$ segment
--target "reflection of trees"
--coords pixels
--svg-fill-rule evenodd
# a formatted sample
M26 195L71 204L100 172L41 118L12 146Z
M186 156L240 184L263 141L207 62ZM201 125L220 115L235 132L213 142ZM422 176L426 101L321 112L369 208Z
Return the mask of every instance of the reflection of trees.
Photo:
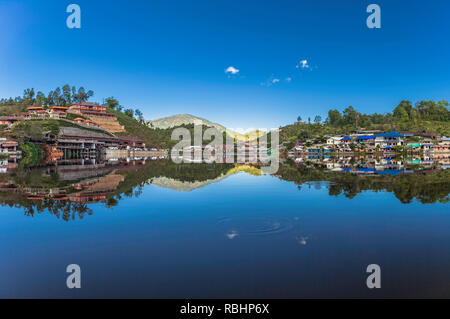
M449 196L450 192L450 170L444 170L431 172L427 173L423 172L417 172L413 174L390 176L386 175L380 176L361 176L338 172L330 172L318 167L304 167L297 168L294 163L289 163L280 167L278 175L281 179L294 182L299 185L312 181L328 181L328 190L330 196L337 196L341 194L348 198L353 198L360 193L367 190L378 192L379 191L393 192L396 197L403 203L410 203L415 199L420 202L425 204L438 202L447 204L450 200Z
M294 182L300 191L305 183L309 187L322 188L322 181L328 181L327 185L329 196L343 195L348 198L353 198L365 190L392 192L403 203L410 203L415 199L422 203L449 203L450 183L450 170L435 171L428 173L417 172L413 174L392 176L361 176L338 172L330 172L318 167L297 166L290 162L281 166L276 176L284 180ZM253 172L257 168L241 167L236 167L232 164L176 164L171 161L151 161L142 166L118 168L113 174L121 174L123 178L116 188L106 195L105 206L109 208L116 207L123 198L136 198L142 195L144 186L152 183L153 178L165 177L184 182L201 182L213 180L236 171ZM72 192L74 188L67 188L75 181L60 181L57 175L48 172L44 173L27 169L25 170L18 170L11 174L0 176L0 182L6 187L0 193L0 205L18 208L23 207L26 216L34 216L46 211L65 221L73 220L77 218L82 219L86 214L92 216L93 212L86 203L73 202L66 200L56 200L49 197L39 200L29 200L27 195L20 191L25 187L39 187L44 190L57 189L64 187Z
M74 188L69 186L75 182L79 183L83 181L61 181L54 170L21 168L0 177L0 182L13 187L0 192L0 205L24 209L25 215L32 217L46 211L65 221L73 220L77 218L81 219L87 214L92 216L93 212L85 203L74 202L67 200L55 200L48 196L41 200L29 199L24 189L40 189L45 194L51 194L50 190L57 190L63 188L69 193L74 192ZM124 176L124 180L118 184L116 189L107 195L105 202L106 208L112 208L118 205L123 198L136 198L142 195L144 186L151 183L152 178L163 177L169 177L177 180L193 182L214 179L226 173L234 165L228 164L176 164L171 161L149 161L145 165L132 167L128 166L118 167L114 174L120 174Z
M39 200L28 200L26 195L21 194L17 192L8 193L2 192L0 198L0 202L2 206L7 206L16 208L23 207L25 215L33 217L38 214L42 213L46 211L65 221L73 220L77 218L82 219L86 214L91 215L93 214L92 210L82 203L72 202L66 200L56 201L51 199Z
M36 205L37 211L41 213L46 209L46 210L57 217L65 221L73 220L77 217L82 220L85 214L92 215L93 213L91 209L87 207L85 203L71 202L66 200L62 201L57 201L48 199L41 201L36 201ZM31 216L33 216L33 212L30 210Z

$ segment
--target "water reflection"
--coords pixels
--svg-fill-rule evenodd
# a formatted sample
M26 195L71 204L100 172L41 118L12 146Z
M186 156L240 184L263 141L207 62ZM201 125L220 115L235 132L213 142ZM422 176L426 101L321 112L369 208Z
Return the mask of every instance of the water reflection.
M110 209L126 198L139 197L146 185L168 188L176 191L187 192L220 182L232 175L242 173L258 176L263 174L257 166L249 165L207 163L187 164L176 164L165 158L111 159L103 161L76 158L59 160L35 167L25 167L14 161L1 161L0 178L0 204L12 207L22 207L28 216L33 216L46 210L65 221L82 218L93 213L91 204L102 203ZM363 191L392 192L403 203L411 203L414 199L421 203L448 203L450 190L450 171L448 167L450 156L441 156L437 159L425 157L419 158L400 158L368 156L359 158L347 157L316 156L312 155L285 161L273 176L296 184L299 189L303 187L327 188L329 196L343 195L348 198L354 198ZM296 221L274 220L244 221L225 220L221 223L228 226L223 231L230 240L247 234L268 234L282 232L295 226ZM297 240L301 245L306 245L308 236L299 236ZM237 225L253 225L248 229L238 229Z

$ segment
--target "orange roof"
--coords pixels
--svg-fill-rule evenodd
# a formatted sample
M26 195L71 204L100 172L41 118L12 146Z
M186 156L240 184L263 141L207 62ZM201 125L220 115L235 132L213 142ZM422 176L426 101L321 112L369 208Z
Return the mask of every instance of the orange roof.
M84 119L82 118L77 118L73 120L77 121L84 121Z
M57 109L64 110L68 110L68 107L58 106L54 106L50 108L53 109Z
M27 110L43 110L43 107L28 107Z

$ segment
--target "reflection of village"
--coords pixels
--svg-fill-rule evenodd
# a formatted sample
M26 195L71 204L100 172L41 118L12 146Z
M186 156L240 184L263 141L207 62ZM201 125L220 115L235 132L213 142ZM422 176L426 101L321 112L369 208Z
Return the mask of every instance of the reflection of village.
M258 140L247 142L238 142L230 144L203 145L201 146L188 146L181 148L173 148L171 153L173 159L186 163L210 163L214 162L219 163L231 163L248 164L256 166L261 166L275 157L277 155L272 150L272 148L268 147L267 142L263 142Z
M108 195L115 192L120 182L124 181L125 177L121 173L132 170L134 171L138 170L145 165L147 161L165 159L165 155L160 157L144 158L110 159L106 161L100 162L93 160L78 159L69 161L61 160L42 168L34 168L40 172L42 178L57 175L60 183L64 184L64 186L50 188L42 187L19 187L7 179L0 182L0 192L17 192L25 195L28 200L39 200L68 201L86 204L104 202L107 200ZM4 161L2 163L3 173L10 173L17 169L17 164Z
M418 168L430 170L450 168L450 138L437 135L439 134L406 132L401 133L395 132L386 133L375 131L362 131L351 135L343 136L326 136L326 143L299 142L288 154L289 158L295 160L298 166L310 163L324 167L332 171L346 171L358 174L389 174L408 173Z
M389 175L394 176L400 174L411 174L417 171L426 171L430 172L450 168L450 154L446 155L440 155L435 158L432 156L426 155L410 157L393 157L386 154L381 156L377 155L367 155L363 157L346 156L319 154L308 154L294 158L296 164L298 167L312 165L318 167L322 167L332 172L347 172L360 175Z

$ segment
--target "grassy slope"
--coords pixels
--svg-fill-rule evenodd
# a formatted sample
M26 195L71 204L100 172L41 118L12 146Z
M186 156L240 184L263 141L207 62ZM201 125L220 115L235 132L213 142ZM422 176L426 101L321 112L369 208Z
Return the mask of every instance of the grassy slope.
M155 147L166 148L175 144L171 140L171 135L172 129L150 129L147 125L143 124L132 118L118 111L108 109L108 113L114 114L117 118L119 123L125 127L126 132L115 134L121 136L135 136L145 141L147 147Z

